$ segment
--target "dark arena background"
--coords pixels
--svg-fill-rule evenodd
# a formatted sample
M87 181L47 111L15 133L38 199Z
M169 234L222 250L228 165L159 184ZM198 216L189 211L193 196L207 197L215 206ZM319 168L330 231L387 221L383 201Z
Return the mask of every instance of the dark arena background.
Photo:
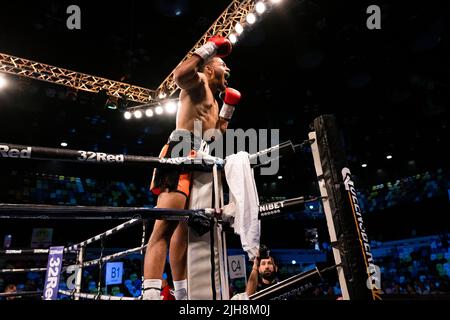
M246 25L225 62L232 72L228 84L242 93L242 98L229 125L231 129L279 129L280 141L299 143L307 140L314 118L331 113L338 120L339 134L354 181L375 265L380 269L381 299L450 299L450 242L449 101L449 2L436 0L421 2L382 0L337 1L329 0L284 0L274 4L266 0L268 8L252 25ZM230 4L233 0L165 0L113 2L101 1L17 1L2 2L0 13L0 145L9 144L157 157L175 125L175 112L164 103L177 100L179 91L163 86L174 69ZM154 208L157 197L149 191L153 170L151 166L132 167L7 158L3 148L0 158L0 203ZM277 278L281 281L300 273L334 264L331 242L321 199L261 222L261 243L268 247L278 266ZM0 269L46 268L48 254L7 255L7 250L32 249L72 245L115 227L121 222L105 220L0 219ZM320 194L311 148L304 146L298 152L281 157L278 174L265 176L254 170L260 204ZM119 297L141 297L143 255L138 251L114 262L124 262L121 282L106 285L106 263L84 268L81 292ZM137 225L86 247L85 259L90 260L141 246L142 224ZM45 271L17 273L0 272L0 292L38 292L44 289ZM329 272L311 286L289 298L297 300L341 300L342 292L336 272ZM113 97L106 85L99 91L92 79L83 79L73 74L85 74L146 89L151 94L133 100L127 93ZM230 279L230 295L244 292L253 263L245 255L245 277ZM228 256L244 255L239 238L232 231L227 234ZM69 30L67 7L77 5L81 9L80 29ZM380 29L368 27L371 4L380 7ZM152 117L143 114L138 120L134 114L144 103L152 112ZM42 299L36 295L1 296L0 299ZM59 284L61 290L68 290L68 277L63 271ZM168 260L164 276L168 286L173 287ZM64 264L76 263L76 255L64 255ZM95 90L82 89L82 81L92 84ZM147 238L154 222L149 220ZM50 71L44 65L59 67ZM60 294L59 299L72 299Z

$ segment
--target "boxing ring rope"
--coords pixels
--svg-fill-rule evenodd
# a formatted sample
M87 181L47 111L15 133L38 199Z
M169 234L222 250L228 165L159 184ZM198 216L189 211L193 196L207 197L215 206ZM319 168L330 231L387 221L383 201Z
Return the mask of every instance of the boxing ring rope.
M137 219L132 219L116 227L106 231L93 237L74 245L64 248L64 252L67 253L79 252L79 250L94 242L99 241L107 237L109 237L119 232L137 224L141 220ZM1 250L0 255L18 255L21 253L26 254L24 253L41 254L48 253L50 249L36 249L34 250L27 249L23 250ZM44 268L24 268L20 269L0 269L0 273L15 273L38 272L44 272L48 269ZM145 245L140 247L132 249L122 252L122 253L126 252L126 254L121 255L120 252L103 258L103 261L107 261L120 258L125 255L133 253L141 250L146 247ZM96 259L89 262L82 263L82 266L86 266L95 265L94 261L98 261L96 262L99 263L100 259ZM66 266L63 270L67 270ZM143 237L145 240L145 233Z
M165 218L168 220L187 220L193 216L199 216L201 220L218 215L217 209L179 210L171 210L155 208L125 207L94 207L66 206L7 204L0 204L0 219L18 218L27 219L73 219L77 220L82 219L131 219L120 225L79 243L68 247L64 249L65 253L76 251L92 243L103 239L137 224L143 219L152 219ZM283 214L284 210L289 209L293 210L302 205L309 202L315 202L323 197L313 197L309 198L301 197L281 201L261 205L259 211L260 219L271 218ZM24 250L2 250L0 254L11 255L17 255L23 253L44 254L50 251L48 249ZM46 272L47 268L24 268L22 269L0 269L0 273ZM140 250L142 255L145 247L145 233L143 232L141 247L133 249L133 253ZM116 214L113 216L106 216L100 214L110 214L112 210ZM85 215L74 215L80 211ZM96 264L92 262L86 266ZM106 261L113 259L109 257ZM30 212L35 213L30 216ZM99 258L94 261L100 261ZM64 213L61 217L60 213ZM202 214L206 214L205 218Z
M118 226L89 239L64 249L65 254L66 253L75 251L76 252L90 244L96 241L98 241L114 234L121 230L136 224L139 220L135 219L137 221L129 220L134 223L125 224L125 223ZM140 251L142 254L142 250L148 246L144 245L139 247L120 252L101 258L89 261L84 262L77 266L87 267L102 263L107 261L119 259L130 254ZM25 268L21 269L0 269L0 273L11 273L34 272L43 272L47 271L47 268ZM43 254L45 251L48 255L49 249L40 249L39 254ZM16 251L20 251L31 252L35 250L14 250ZM67 266L62 269L67 270ZM16 252L13 254L18 255L18 253ZM145 239L145 236L142 237Z
M54 148L29 146L5 143L0 142L0 158L43 160L103 164L125 166L150 166L156 168L181 168L182 170L203 171L212 172L214 165L219 170L223 170L227 159L210 156L204 156L201 158L183 157L169 158L161 158L149 156L142 156L119 154L110 154L99 152ZM278 159L287 154L296 152L307 145L310 145L315 141L310 139L295 145L290 140L250 155L249 158L253 168L257 168ZM261 161L261 157L273 152L278 152L277 157ZM260 161L254 165L253 161Z
M164 158L149 156L142 156L118 154L108 154L99 152L85 151L80 151L68 149L52 148L32 146L16 145L14 144L0 143L1 151L6 150L0 153L5 158L31 159L36 160L45 160L71 162L84 163L109 164L111 165L115 164L123 166L136 165L150 165L157 168L165 168L189 166L189 170L197 170L201 171L205 170L210 171L212 166L216 164L222 168L224 164L224 160L219 158L210 156L202 158L201 160L188 157ZM19 156L7 156L12 151L18 151Z
M77 298L81 298L91 300L121 300L132 301L141 300L141 297L136 298L134 297L122 297L106 295L91 294L85 293L77 293L66 290L58 290L58 294L59 293L63 295Z
M23 291L21 292L16 292L4 293L0 293L0 298L5 297L3 298L14 297L18 297L20 298L24 296L37 296L42 295L43 292L41 291Z
M141 246L114 254L89 261L79 261L74 265L83 268L98 265L102 266L105 262L119 259L133 253L139 252L143 255L143 251L146 247L145 242L146 225L144 219L136 218L136 212L145 209L143 212L150 213L154 210L161 212L157 209L144 208L119 208L130 214L131 219L120 225L88 239L64 249L64 253L73 253L84 249L88 245L94 242L103 240L142 221L143 227ZM295 209L306 203L316 201L322 197L313 197L309 198L301 197L291 199L260 205L260 220L282 214L284 210ZM95 211L102 212L109 212L110 207L88 207L77 207L57 206L41 205L37 206L27 205L12 205L16 214L23 212L29 212L30 206L34 213L60 212L65 211L69 208L71 212L76 212L76 208L81 208L85 212L91 213ZM96 294L91 294L75 292L77 289L72 290L74 291L60 290L58 292L63 295L70 296L76 299L111 300L138 300L141 298L119 297ZM204 213L209 213L209 216L217 216L217 209L203 209L199 210L179 210L178 214L171 215L170 217L177 221L181 217L188 219L191 214ZM48 253L50 249L25 249L23 250L3 250L0 254L13 255L17 255L21 253L42 254ZM0 273L46 272L47 268L25 268L23 269L0 269ZM6 218L1 212L11 209L11 206L0 204L0 218ZM157 219L154 215L149 215L148 219ZM81 283L77 280L76 288L80 288ZM70 216L64 215L63 219L70 219ZM66 271L69 266L65 266L62 271ZM124 219L123 214L117 219ZM75 219L80 219L80 217L71 217ZM97 214L96 218L101 218ZM98 284L97 289L101 287ZM45 217L50 218L47 214ZM38 218L42 219L42 215ZM91 217L86 218L91 220Z
M261 157L266 155L272 152L279 152L278 156L274 158L268 158L265 162L261 162L252 166L252 168L257 168L266 165L275 160L277 160L283 156L289 153L295 153L300 150L301 150L306 146L310 146L316 140L310 139L295 145L290 140L264 150L258 152L254 154L249 155L250 162L257 160L261 161Z
M89 261L84 262L80 265L83 267L87 267L95 265L109 261L114 260L116 260L128 255L138 252L142 252L143 249L147 247L147 244L143 246L139 247L120 252L107 256Z
M145 246L127 250L103 257L101 253L100 258L93 260L80 263L76 265L81 268L80 272L81 274L82 268L99 265L99 280L97 286L98 294L93 294L83 293L79 292L81 288L81 283L77 283L74 290L71 291L59 289L58 293L66 296L70 296L76 299L83 298L81 299L98 300L141 300L142 294L139 298L131 297L119 297L108 295L101 295L101 278L102 268L105 262L119 259L128 255L138 252L144 252L142 251L146 246ZM103 247L102 250L103 253Z
M276 300L281 300L286 297L293 294L298 294L305 290L311 288L311 280L315 279L321 280L324 273L331 271L336 269L339 265L334 265L320 270L316 267L311 270L297 274L274 285L264 289L249 296L249 300L261 300L265 299ZM299 286L304 282L306 282L306 280L310 280L303 286ZM281 295L280 292L284 292Z
M105 247L104 243L107 238L121 230L125 229L124 224L91 238L73 247L80 248L78 259L76 266L79 268L76 280L75 287L72 291L62 290L58 289L58 293L63 295L70 296L76 300L82 299L105 300L138 300L138 298L118 297L105 295L101 295L101 288L103 267L106 262L119 259L128 255L139 252L143 255L143 250L148 245L145 245L146 227L145 221L143 221L141 244L141 246L136 248L131 249L112 254L108 256L103 256L103 252ZM82 293L81 290L82 272L84 268L99 265L99 276L97 284L97 294ZM100 258L88 261L84 261L84 252L87 245L96 241L101 241L101 249ZM135 225L142 220L137 219L132 219L133 224L128 224L127 227Z
M100 294L102 266L105 262L121 258L130 254L139 252L143 255L145 247L146 219L160 219L186 221L193 217L199 217L204 220L213 217L218 218L223 211L219 208L192 210L182 210L153 208L61 206L43 205L9 204L0 204L0 219L75 219L99 219L103 220L112 219L131 219L118 226L70 247L64 249L65 253L79 251L77 265L80 269L99 264L99 279L97 287L98 293L94 294L81 293L81 272L79 272L74 290L70 291L64 290L57 290L60 294L71 296L76 299L125 300L138 300L142 298L115 297ZM84 162L134 164L151 164L156 167L175 166L189 166L191 170L212 170L216 176L218 168L223 171L225 160L213 157L207 157L200 160L185 157L168 159L163 159L152 157L116 155L62 149L34 147L15 145L8 145L9 150L17 149L27 159L46 160L55 160L77 162ZM136 248L127 250L103 257L104 239L120 231L135 225L141 221L143 222L143 228L141 246ZM307 199L303 197L281 201L267 204L260 206L259 219L280 214L282 208L289 208L320 199L320 196ZM306 139L302 144L294 145L289 141L248 156L250 161L257 160L263 155L279 151L296 151L305 145L314 142ZM84 262L84 251L86 246L97 241L101 241L102 247L100 258ZM5 250L0 253L8 255L17 254L43 254L48 253L50 249L40 249L32 250L27 249L23 250ZM42 272L48 270L44 268L29 268L27 269L1 269L0 273L7 272ZM253 168L265 165L283 155L279 155L274 159L253 165ZM62 271L67 270L67 265ZM2 146L4 151L6 146Z
M110 236L120 231L128 228L135 225L142 220L138 219L132 219L128 221L93 237L74 245L64 248L64 252L66 253L74 251L77 252L79 247L83 247L96 241L99 241L101 238ZM11 255L32 254L48 254L50 249L20 249L18 250L1 250L0 255ZM100 211L102 207L97 207ZM39 208L43 210L47 210L47 209ZM3 207L8 209L8 206ZM49 207L48 210L53 210ZM0 207L2 207L1 203Z
M49 249L9 249L5 250L0 250L0 255L44 255L49 253Z
M145 218L150 219L159 219L185 221L192 215L202 213L212 213L206 210L185 210L160 208L128 207L75 206L55 205L43 205L21 204L0 204L0 219L59 219L82 220L98 219L99 220L118 220L141 219Z
M64 248L64 253L70 253L77 252L81 249L92 243L113 235L117 233L130 227L135 225L141 221L140 219L132 219L130 220L102 233L81 242L77 244ZM31 254L49 254L49 249L25 249L23 250L1 250L0 255L8 255ZM46 271L46 268L24 268L22 269L0 269L0 273L13 272L41 272ZM51 206L46 206L45 205L46 209L40 208L40 210L52 210ZM137 249L141 250L142 246L133 250ZM59 207L58 210L62 210ZM101 208L98 209L101 211ZM142 236L145 238L145 235ZM94 209L94 207L90 209Z
M126 228L133 226L143 219L158 219L184 221L189 221L190 218L197 217L206 219L212 217L221 217L222 209L209 208L188 210L184 209L149 208L135 207L111 207L93 206L89 207L75 206L41 205L19 204L0 204L0 219L59 219L82 220L119 220L132 219L110 230L75 245L69 247L64 251L70 251L77 250L77 247L100 240L104 236L108 236ZM318 196L306 197L305 196L264 204L259 206L260 219L275 215L282 212L281 208L292 208L309 202L313 202L326 198ZM30 253L41 254L48 253L48 249L38 249L39 251L25 249L25 253ZM23 250L1 250L0 254L21 254ZM80 212L84 213L81 215L75 215ZM114 215L110 215L111 211L114 211Z
M4 143L0 143L0 158L24 159L43 160L60 161L84 163L91 163L127 166L134 165L140 166L144 165L159 168L167 168L180 167L187 170L198 171L211 171L214 165L219 169L223 169L226 161L227 160L211 156L205 156L201 158L184 157L166 158L162 158L150 156L142 156L118 154L109 154L98 152L73 150L69 149L53 148L20 145ZM280 144L258 152L249 156L250 161L258 160L262 156L272 152L279 152L281 158L282 154L295 152L303 146L307 144L311 144L312 140L306 140L300 144L295 145L290 141L284 142ZM267 164L267 162L254 165L257 166ZM276 160L269 158L269 162Z
M100 240L103 238L111 236L119 232L135 225L141 221L138 219L132 219L128 221L102 233L84 241L72 246L68 247L66 251L73 251L73 250L77 251L79 247L84 247L92 243Z
M19 268L17 269L0 269L0 274L5 273L19 273L36 272L44 272L48 269L46 268Z

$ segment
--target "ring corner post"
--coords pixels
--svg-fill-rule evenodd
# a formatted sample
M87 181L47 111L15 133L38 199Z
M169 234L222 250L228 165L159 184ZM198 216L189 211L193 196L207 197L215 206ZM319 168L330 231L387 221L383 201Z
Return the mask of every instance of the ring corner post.
M340 137L336 118L332 115L322 115L314 120L313 125L314 131L309 133L309 138L315 140L311 146L319 186L331 242L334 257L337 268L342 294L344 300L379 300L379 292L374 283L374 278L373 270L376 270L370 248L369 241L366 231L354 184L348 166L344 147Z

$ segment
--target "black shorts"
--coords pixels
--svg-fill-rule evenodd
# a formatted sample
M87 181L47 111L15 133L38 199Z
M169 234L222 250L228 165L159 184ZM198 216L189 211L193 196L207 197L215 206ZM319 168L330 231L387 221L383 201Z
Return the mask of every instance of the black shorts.
M150 186L150 190L153 194L158 195L166 190L170 192L177 192L181 193L187 197L189 197L191 185L191 171L187 172L176 168L155 168ZM184 150L189 151L175 156L188 157L195 157L198 149L200 145L201 139L195 138L193 133L186 130L175 130L170 136L167 143L163 147L159 156L161 158L171 158L172 152L176 145Z

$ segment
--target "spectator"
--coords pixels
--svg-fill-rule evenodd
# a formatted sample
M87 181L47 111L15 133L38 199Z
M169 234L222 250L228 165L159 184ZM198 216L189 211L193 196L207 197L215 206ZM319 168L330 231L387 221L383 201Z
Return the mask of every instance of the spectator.
M273 257L270 254L269 250L265 247L261 245L259 256L255 258L251 274L250 274L246 290L247 295L250 296L256 292L262 290L271 286L278 282L277 276L278 268Z
M16 293L18 292L17 289L16 285L12 284L10 284L6 286L4 293ZM17 298L13 296L12 296L8 297L7 296L6 300L13 300Z

